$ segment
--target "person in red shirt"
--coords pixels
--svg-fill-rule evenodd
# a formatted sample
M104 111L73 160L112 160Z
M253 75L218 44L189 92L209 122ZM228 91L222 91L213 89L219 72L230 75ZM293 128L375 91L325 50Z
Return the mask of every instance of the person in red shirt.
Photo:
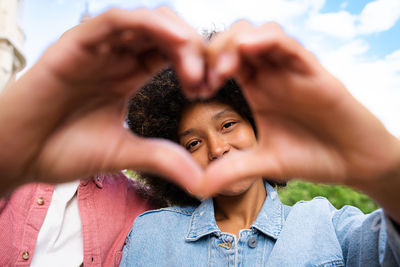
M155 207L145 196L145 188L121 173L117 174L101 174L89 179L78 182L75 195L79 209L78 218L81 222L75 231L66 233L64 240L59 236L63 229L52 221L57 218L48 218L49 206L55 202L54 195L55 189L54 185L39 183L32 183L24 185L15 190L10 196L5 197L0 200L0 234L2 242L0 249L0 266L70 266L77 261L85 266L118 266L121 258L122 249L127 235L135 218L143 212ZM38 235L43 229L45 218L52 223L50 234L45 232L50 241L43 245L38 241ZM60 220L64 218L64 223L71 225L73 220L66 211L57 216ZM73 244L72 251L66 249L68 242ZM68 241L74 238L78 239L78 244ZM42 254L50 257L33 257ZM33 259L35 264L31 264Z

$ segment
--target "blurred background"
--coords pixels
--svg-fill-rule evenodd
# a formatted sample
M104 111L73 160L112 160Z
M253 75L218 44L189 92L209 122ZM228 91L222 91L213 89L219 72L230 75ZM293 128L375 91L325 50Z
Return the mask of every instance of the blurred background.
M0 0L0 90L4 85L6 80L15 76L17 72L23 69L17 77L36 62L45 49L53 43L67 30L84 20L97 15L111 7L134 9L141 7L154 8L164 5L169 7L200 32L206 29L225 30L238 19L246 19L257 25L272 21L279 23L286 32L298 40L308 49L314 53L326 68L344 82L352 94L381 120L391 133L400 138L400 0L394 0L244 0L206 0L200 1L178 0L44 0ZM376 204L363 195L341 186L328 186L294 181L285 189L280 190L281 199L288 204L292 204L299 200L307 200L319 195L326 196L338 209L345 204L358 206L365 212L369 212L377 208Z

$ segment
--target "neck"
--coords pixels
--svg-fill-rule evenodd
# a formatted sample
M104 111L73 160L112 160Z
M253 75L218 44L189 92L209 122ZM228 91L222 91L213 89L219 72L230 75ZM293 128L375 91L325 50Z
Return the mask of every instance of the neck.
M214 198L214 206L216 223L222 232L229 232L237 235L241 229L248 229L255 220L264 203L266 196L266 192L262 178L257 178L247 191L237 196L218 196Z

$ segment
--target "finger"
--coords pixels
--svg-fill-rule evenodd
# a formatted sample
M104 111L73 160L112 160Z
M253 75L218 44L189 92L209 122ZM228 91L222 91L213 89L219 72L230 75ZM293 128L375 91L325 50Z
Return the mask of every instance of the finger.
M205 65L204 58L205 48L204 43L201 37L197 32L178 16L169 8L165 7L161 7L156 10L159 14L176 23L176 27L179 28L186 29L187 35L190 42L177 48L176 60L173 63L180 79L183 91L188 97L193 98L203 95L203 92L207 91L206 85L204 81L205 79Z
M198 47L192 46L185 46L177 49L177 55L173 62L174 68L177 72L182 89L185 95L190 98L194 98L198 96L202 92L207 90L205 82L205 66L204 62L203 49Z
M238 49L238 40L242 32L252 31L253 27L249 22L242 20L233 25L228 31L217 35L215 39L211 41L207 49L207 61L208 67L207 80L210 87L215 90L223 84L226 79L234 75L238 71L240 63L240 57Z
M201 185L203 171L200 167L193 159L187 151L180 146L166 140L156 139L149 139L141 138L131 135L130 137L126 138L117 153L113 158L113 168L120 169L124 169L128 168L148 173L156 174L163 178L167 179L173 182L195 194L198 193Z
M129 30L140 32L151 32L168 42L174 41L178 42L185 38L185 34L186 29L174 29L174 24L171 20L167 20L154 11L147 9L138 9L134 11L112 8L87 22L76 27L64 34L66 35L72 35L83 45L89 46L98 44L104 41L108 41L109 37L117 33L122 33Z
M168 17L173 20L177 21L184 22L172 9L166 6L162 6L157 8L156 7L155 12L156 12L167 17ZM190 28L188 24L185 24L187 28Z
M279 164L274 158L261 153L256 150L250 150L246 151L239 151L236 153L217 160L210 165L205 172L203 183L201 190L202 195L207 196L213 195L217 193L226 186L240 180L246 179L250 177L255 177L259 176L264 177L272 177L276 180L283 179Z
M272 66L279 67L281 66L288 67L299 72L304 73L310 72L313 68L313 65L319 66L318 60L297 41L291 37L287 35L279 25L275 23L268 23L258 27L253 32L245 32L237 39L238 47L241 55L254 63L268 64Z
M159 17L171 22L171 24L175 24L174 28L184 32L185 40L172 46L173 45L168 46L162 45L161 50L167 50L165 53L170 55L170 59L178 75L184 94L191 98L195 98L205 90L204 75L205 66L204 59L204 43L201 37L197 32L178 16L168 7L160 7L155 10Z
M165 15L166 12L159 12L146 9L140 9L133 11L114 9L110 10L79 26L67 33L75 41L84 47L89 48L100 45L105 42L115 42L115 38L111 38L117 33L122 33L131 31L137 35L145 34L153 39L162 53L165 53L176 68L181 80L183 86L189 88L194 88L203 82L204 76L204 62L203 58L204 50L204 45L200 36L183 21L169 15ZM131 32L128 37L133 39L132 34ZM133 46L138 44L132 43Z
M113 86L113 90L117 92L121 92L121 95L131 98L137 90L138 89L150 79L148 78L157 74L160 69L165 69L168 65L167 60L161 55L157 53L148 55L147 59L140 62L143 64L133 63L135 64L129 63L126 64L130 71L127 72L127 69L125 69L125 74L118 78L118 82ZM151 61L151 65L147 63ZM131 73L135 73L134 77Z

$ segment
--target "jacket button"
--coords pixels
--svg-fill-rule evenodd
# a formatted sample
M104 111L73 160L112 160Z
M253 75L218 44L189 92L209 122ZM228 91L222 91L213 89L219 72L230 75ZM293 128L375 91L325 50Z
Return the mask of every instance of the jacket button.
M37 200L37 204L39 205L43 205L44 204L44 200L43 197L39 197Z
M28 260L29 259L29 255L28 251L24 251L21 256L22 256L23 261L24 260Z
M249 247L251 248L255 248L257 245L257 241L256 237L251 237L248 242Z

